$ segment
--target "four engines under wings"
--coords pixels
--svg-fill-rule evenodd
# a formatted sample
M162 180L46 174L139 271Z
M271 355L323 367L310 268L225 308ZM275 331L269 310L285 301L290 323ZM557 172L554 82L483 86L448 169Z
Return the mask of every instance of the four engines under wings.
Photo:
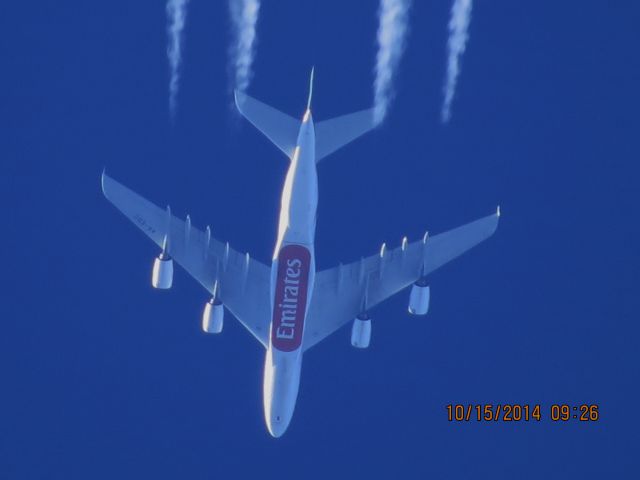
M268 342L270 315L270 268L246 255L241 254L213 238L208 227L204 232L192 226L189 217L184 221L172 215L169 209L161 209L103 173L102 182L104 195L163 250L154 263L152 281L154 287L164 289L171 288L173 275L173 259L202 284L213 296L203 312L203 330L210 333L220 333L223 323L223 303L266 348ZM352 344L361 347L368 346L371 333L370 319L361 318L369 309L412 284L408 309L411 314L422 315L428 312L430 291L423 277L492 235L498 226L499 210L493 214L447 232L410 243L405 240L400 247L390 250L383 246L380 253L346 265L341 265L318 273L305 327L303 349L307 350L351 320L356 319L352 332Z

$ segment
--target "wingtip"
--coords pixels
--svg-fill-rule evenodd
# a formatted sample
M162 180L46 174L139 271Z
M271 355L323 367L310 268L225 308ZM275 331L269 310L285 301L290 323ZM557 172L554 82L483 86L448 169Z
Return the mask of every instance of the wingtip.
M237 89L234 89L234 102L236 106L237 110L241 112L241 105L240 105L243 99L242 100L243 93Z
M106 167L103 167L103 170L101 174L101 180L100 178L101 184L101 189L102 191L106 198L105 182L105 179L109 177L107 176L106 171Z
M498 205L496 211L496 216L499 218L501 216L501 212L500 205Z

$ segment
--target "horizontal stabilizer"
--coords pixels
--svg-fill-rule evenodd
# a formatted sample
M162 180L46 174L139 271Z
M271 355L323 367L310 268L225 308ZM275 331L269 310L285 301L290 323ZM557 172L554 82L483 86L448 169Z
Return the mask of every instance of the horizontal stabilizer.
M373 113L374 109L368 109L345 115L316 123L315 127L316 141L316 160L317 162L375 127Z
M246 94L236 90L235 93L235 99L236 105L240 113L282 151L291 159L295 148L300 125L300 121L282 112L253 98Z

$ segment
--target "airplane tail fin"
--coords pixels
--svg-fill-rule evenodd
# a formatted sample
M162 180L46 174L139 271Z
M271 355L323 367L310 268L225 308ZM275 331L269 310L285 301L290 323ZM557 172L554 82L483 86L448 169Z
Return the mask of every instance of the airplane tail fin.
M309 84L309 89L307 105L307 110L310 110L311 106L312 97L313 91L314 70L314 67L312 67Z
M290 158L292 157L296 144L301 122L294 118L237 90L235 90L235 103L240 113ZM341 116L315 123L316 151L316 161L319 161L377 126L374 117L374 108ZM312 68L310 78L305 121L310 111L313 91L314 69Z
M375 109L372 108L322 121L315 124L316 146L316 160L317 162L374 128L376 127L373 113Z
M293 154L295 148L300 125L300 121L272 107L257 100L242 92L235 90L235 103L240 113L290 158Z
M316 151L316 162L329 155L362 135L376 126L373 114L373 109L369 109L315 123ZM311 110L314 76L314 68L312 68L310 76L307 106L307 114Z

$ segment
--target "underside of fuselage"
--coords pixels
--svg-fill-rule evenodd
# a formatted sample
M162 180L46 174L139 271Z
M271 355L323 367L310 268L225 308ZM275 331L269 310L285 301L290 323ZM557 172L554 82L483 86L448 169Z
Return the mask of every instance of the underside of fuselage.
M316 162L375 127L373 109L363 110L315 124L311 111L311 104L313 89L313 73L312 69L306 109L300 121L241 92L235 91L236 104L242 115L288 156L290 163L282 191L278 233L272 260L270 293L272 317L265 361L263 390L265 419L270 433L276 437L285 432L293 414L299 386L305 321L314 288L315 270L314 246L318 195ZM316 143L317 131L323 141Z
M265 421L270 434L275 437L282 435L287 428L293 415L299 387L302 358L302 345L307 308L312 296L315 272L314 248L315 224L317 204L317 178L315 156L315 138L311 114L308 109L304 116L283 189L282 196L279 229L272 266L272 315L269 340L265 361L263 387Z
M267 350L264 369L263 390L263 396L265 420L269 433L274 437L279 437L287 430L293 415L299 387L302 359L302 348L292 352L281 352L271 346Z

